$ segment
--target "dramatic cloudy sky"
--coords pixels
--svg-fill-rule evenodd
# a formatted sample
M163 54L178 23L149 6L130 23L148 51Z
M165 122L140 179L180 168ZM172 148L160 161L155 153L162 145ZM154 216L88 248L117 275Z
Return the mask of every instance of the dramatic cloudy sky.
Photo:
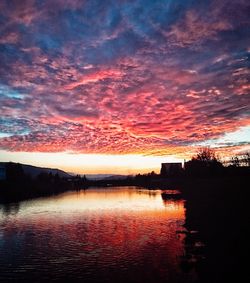
M250 84L249 80L250 30L249 10L250 4L249 0L216 0L212 1L178 0L130 0L98 0L43 0L0 0L0 154L3 159L10 159L14 156L36 152L76 156L80 154L96 156L119 154L124 157L128 154L140 156L155 156L181 158L190 155L197 146L208 144L220 149L224 153L230 149L230 153L250 149Z

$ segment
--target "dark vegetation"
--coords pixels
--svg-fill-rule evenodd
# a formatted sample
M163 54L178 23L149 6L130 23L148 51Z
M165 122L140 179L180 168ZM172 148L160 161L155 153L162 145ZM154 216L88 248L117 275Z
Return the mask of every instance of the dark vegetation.
M208 149L202 149L192 160L186 163L186 176L179 184L182 196L185 200L186 216L185 228L186 238L185 237L186 253L183 257L182 268L187 271L195 270L197 274L197 282L215 283L224 282L250 282L250 277L248 269L248 265L250 254L250 245L249 241L250 237L249 228L250 218L249 207L250 192L249 188L250 166L249 154L247 153L241 156L232 158L226 164L230 166L224 166L214 152Z
M187 229L185 241L186 249L186 253L183 259L183 269L187 271L196 270L199 279L198 282L216 283L223 282L250 282L250 277L248 268L248 264L250 255L250 245L249 241L250 237L249 228L250 219L249 206L250 193L249 188L249 176L245 175L232 175L227 177L190 179L185 181L181 187L181 192L182 196L185 200L186 216L185 228Z
M181 265L184 271L197 273L195 282L204 283L239 282L250 282L250 277L248 269L248 265L250 254L250 246L249 242L250 236L249 230L250 216L249 209L250 191L249 187L250 167L250 154L246 153L240 156L235 156L225 162L221 161L214 151L208 148L202 148L197 153L190 161L186 162L184 169L178 169L174 166L167 171L163 169L159 175L152 172L144 175L139 174L121 181L115 179L110 185L132 185L143 186L152 189L156 188L169 189L178 189L181 191L181 197L185 199L186 218L185 227L185 253L183 256ZM162 198L178 199L180 195L166 195L162 194ZM100 181L100 185L109 185L104 181Z
M77 177L71 180L67 178L60 177L58 173L54 174L45 172L42 172L35 177L25 173L21 164L9 162L10 163L6 163L6 179L0 181L0 202L12 202L21 200L31 198L55 194L85 186L86 180L83 178L79 178Z
M198 152L191 160L185 163L183 168L170 167L168 171L162 169L160 175L153 172L146 174L138 174L134 176L129 176L124 179L119 179L88 180L85 176L81 177L80 175L72 176L54 174L51 172L42 171L34 176L24 171L22 165L10 162L5 164L6 170L6 180L0 180L0 202L17 201L22 199L55 194L69 190L74 190L85 189L94 186L143 186L151 189L158 188L163 189L184 186L182 185L196 179L210 180L214 178L224 180L232 177L237 178L250 177L250 154L248 153L241 156L232 157L230 160L223 164L217 156L214 151L208 148L201 148Z
M33 178L24 172L20 164L8 163L6 167L6 180L0 182L0 202L15 202L23 199L59 193L68 190L85 189L92 186L141 186L151 189L157 188L168 189L179 189L185 201L186 215L185 230L180 232L186 234L185 241L186 249L182 261L182 269L188 272L193 271L197 273L197 282L217 283L222 282L250 282L250 278L247 265L250 255L250 247L249 242L250 236L249 229L250 217L249 208L250 191L249 187L250 167L250 153L239 156L236 156L225 162L221 161L211 149L203 148L189 161L185 163L184 169L162 170L160 175L153 172L146 174L139 174L125 179L92 181L78 175L70 178L61 177L57 174L43 172Z

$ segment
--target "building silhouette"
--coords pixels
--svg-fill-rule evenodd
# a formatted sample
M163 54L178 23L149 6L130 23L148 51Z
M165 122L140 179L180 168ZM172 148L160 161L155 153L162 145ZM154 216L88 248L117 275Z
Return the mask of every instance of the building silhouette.
M161 166L161 175L164 176L168 177L169 176L176 176L181 174L183 170L182 165L182 163L180 162L172 162L170 163L162 163Z

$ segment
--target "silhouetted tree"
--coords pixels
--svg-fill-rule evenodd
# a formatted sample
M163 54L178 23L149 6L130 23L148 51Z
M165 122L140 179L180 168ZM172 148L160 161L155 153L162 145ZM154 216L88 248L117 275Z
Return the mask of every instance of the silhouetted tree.
M204 147L199 149L196 155L192 157L191 161L186 162L185 165L185 170L188 175L200 176L217 175L221 174L222 172L223 166L218 157L216 157L215 151L208 147Z
M245 154L244 152L243 158L244 156L244 160L245 166L246 166L250 167L250 152L246 152Z
M206 163L210 163L216 161L217 161L217 160L216 156L215 151L208 147L202 147L204 148L199 148L197 153L196 156L192 157L192 160L195 160L193 159Z
M250 167L250 153L248 152L244 152L246 153L236 155L236 156L231 157L230 162L231 166L237 167L241 167L245 166L246 167Z
M82 177L82 181L84 182L87 182L88 181L85 175Z
M232 166L237 167L241 166L240 165L240 161L238 157L237 156L233 156L232 158L231 156L231 162Z

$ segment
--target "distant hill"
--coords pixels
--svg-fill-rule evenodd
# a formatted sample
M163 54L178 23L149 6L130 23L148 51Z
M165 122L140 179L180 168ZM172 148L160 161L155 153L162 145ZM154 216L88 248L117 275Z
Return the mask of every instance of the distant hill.
M122 180L127 178L127 175L120 175L104 174L85 174L86 178L90 180L98 181L99 180L118 180L116 179ZM80 175L83 176L84 176L84 175Z
M67 173L62 170L58 169L48 168L38 167L30 165L23 164L19 163L22 167L25 174L29 174L32 178L34 178L41 173L50 173L53 175L59 174L59 177L63 177L66 178L71 177L71 175ZM0 165L4 165L11 162L0 162ZM14 162L12 162L10 163L16 164L18 164Z
M105 178L104 180L122 180L127 179L128 176L126 175L112 175L110 176Z

